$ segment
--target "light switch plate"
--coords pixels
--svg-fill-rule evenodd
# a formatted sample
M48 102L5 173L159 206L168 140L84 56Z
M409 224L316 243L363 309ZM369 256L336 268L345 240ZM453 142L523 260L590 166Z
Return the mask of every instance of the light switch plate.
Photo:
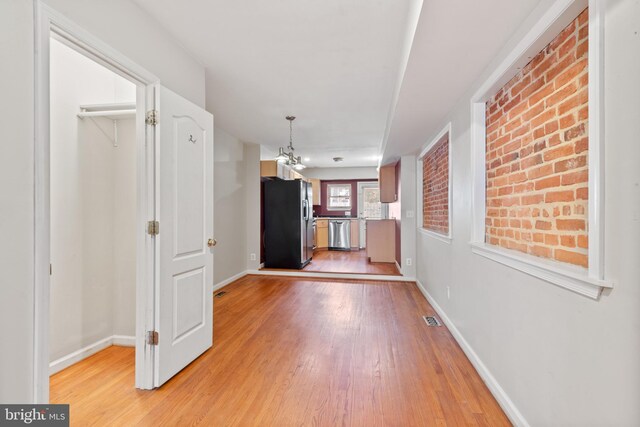
M256 259L256 255L255 253L251 253L250 255L250 259L251 261L255 261Z
M412 210L407 210L406 213L406 217L409 218L413 218L414 216L414 211Z

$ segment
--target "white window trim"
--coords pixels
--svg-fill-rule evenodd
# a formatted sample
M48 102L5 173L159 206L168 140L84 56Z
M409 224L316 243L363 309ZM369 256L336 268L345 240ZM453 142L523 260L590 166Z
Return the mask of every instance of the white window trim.
M417 199L419 202L419 207L417 215L417 228L420 233L446 243L450 244L452 240L452 191L453 185L452 181L453 177L452 168L453 161L452 150L452 123L448 122L438 134L428 143L424 145L417 159L417 167L416 171L417 183ZM424 228L423 207L423 159L443 137L448 134L448 234L440 233L430 230Z
M472 227L471 246L474 253L516 269L551 283L597 300L603 289L613 287L613 281L604 278L604 217L603 179L604 153L603 116L604 112L602 92L603 84L603 50L604 0L557 0L500 64L471 99L471 151L472 189ZM486 191L486 133L485 110L487 100L501 87L505 84L540 51L587 6L589 7L589 59L588 63L589 81L589 179L588 183L589 193L588 210L589 268L585 269L562 263L495 247L485 243Z
M353 207L353 189L351 184L331 183L327 184L327 210L336 211L342 211L351 210ZM337 207L331 207L330 202L331 197L331 193L329 189L332 186L339 187L337 186L347 187L347 185L350 189L349 196L349 206Z

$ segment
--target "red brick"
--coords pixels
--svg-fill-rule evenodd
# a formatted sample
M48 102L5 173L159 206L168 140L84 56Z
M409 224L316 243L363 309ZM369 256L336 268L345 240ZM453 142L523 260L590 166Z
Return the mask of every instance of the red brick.
M575 153L578 154L588 150L588 138L586 137L574 142L574 145Z
M534 195L523 195L521 201L522 205L529 205L538 204L543 201L544 201L544 196L541 194L538 194Z
M576 19L566 26L554 40L549 44L548 49L555 50L559 48L564 42L566 40L575 32L576 26Z
M535 245L531 247L531 254L532 254L539 257L550 258L552 252L550 248L542 246Z
M577 246L580 248L587 249L588 247L588 236L584 235L579 235L577 238Z
M575 80L578 75L584 71L587 66L587 59L585 58L580 60L564 70L555 78L554 83L556 88L559 88L571 81Z
M535 105L542 100L553 93L554 91L553 83L549 83L538 91L532 95L528 98L528 102L529 106L533 106Z
M520 172L510 175L508 181L511 184L518 183L526 181L527 177L525 172Z
M532 76L535 80L540 77L556 63L558 59L557 54L552 54L545 59L539 66L532 70Z
M587 160L586 156L581 156L577 157L572 157L572 158L559 161L554 164L554 172L557 173L568 171L568 170L580 168L586 166L586 160Z
M550 96L545 100L545 108L549 109L559 103L567 99L572 95L577 92L577 86L575 83L571 83L561 89L556 91ZM557 113L553 110L551 110L555 117Z
M560 243L562 246L569 247L575 247L576 245L576 240L575 236L567 235L564 235L560 236Z
M553 234L545 234L545 239L544 243L548 245L554 246L558 245L559 241L559 239L557 235Z
M542 179L535 182L535 188L536 190L540 190L552 187L558 187L560 184L561 180L559 176L553 176L546 178Z
M551 164L545 164L536 168L528 170L527 173L528 179L534 179L549 175L549 174L553 173L553 165Z
M538 220L537 220L535 224L535 228L541 230L550 230L552 226L552 223L548 221Z
M554 149L544 152L544 161L549 161L564 157L570 156L574 154L573 145L569 145L565 144Z
M577 93L558 105L557 110L557 114L561 116L576 108L577 107L582 105L587 102L588 98L588 93L587 88L582 88Z
M578 265L584 267L588 267L588 259L587 255L575 252L559 249L555 249L554 254L555 259L559 261L573 264Z
M576 199L579 200L588 200L588 187L584 187L576 189Z
M574 200L574 191L554 191L552 192L547 192L544 199L546 203L561 202L569 202Z
M570 129L569 129L564 132L564 139L565 141L569 141L577 137L585 135L586 131L584 123L582 123Z
M543 161L542 156L543 155L539 154L534 156L528 157L527 158L520 161L520 165L522 169L527 169L531 167L542 163Z
M560 118L559 123L561 129L566 129L572 126L576 123L576 120L574 114L569 114L565 116Z
M572 231L585 230L586 226L585 220L579 219L556 219L556 226L558 230L568 230Z
M562 175L562 184L563 186L576 184L588 181L588 171L580 171L569 173Z
M576 57L581 58L585 56L588 52L588 40L589 39L585 40L579 44L576 50Z

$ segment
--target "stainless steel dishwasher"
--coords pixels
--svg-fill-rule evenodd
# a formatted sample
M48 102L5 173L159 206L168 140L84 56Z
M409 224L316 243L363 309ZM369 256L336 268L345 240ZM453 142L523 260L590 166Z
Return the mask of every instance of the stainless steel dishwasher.
M330 219L328 222L328 250L337 250L350 251L350 228L351 222L350 220Z

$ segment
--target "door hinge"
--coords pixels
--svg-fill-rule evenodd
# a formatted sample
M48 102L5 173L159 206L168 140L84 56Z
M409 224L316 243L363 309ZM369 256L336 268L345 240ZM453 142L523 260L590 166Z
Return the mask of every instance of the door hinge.
M157 115L157 110L153 109L155 110L150 110L146 113L145 122L148 125L154 126L157 125L158 120L157 119L158 113Z
M147 344L150 345L158 345L159 339L159 335L157 331L147 331Z
M150 235L154 236L159 234L159 222L157 221L148 221L147 229L147 233Z

